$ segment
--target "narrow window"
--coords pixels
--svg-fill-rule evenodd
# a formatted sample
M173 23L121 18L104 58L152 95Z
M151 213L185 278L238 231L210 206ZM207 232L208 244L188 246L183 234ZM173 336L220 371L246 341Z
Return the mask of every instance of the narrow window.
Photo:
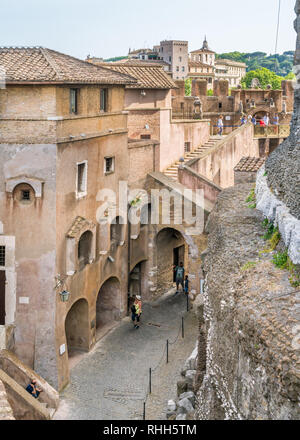
M0 266L5 266L5 246L0 246Z
M219 102L219 109L222 109L222 104L223 103Z
M78 110L78 91L79 90L71 88L73 89L70 89L70 113L73 114L77 114Z
M145 135L141 135L140 138L143 139L151 139L151 135L149 134L143 134Z
M190 147L191 143L189 142L185 142L184 147L184 151L186 152L190 152Z
M100 111L103 112L107 112L108 106L108 89L100 89Z
M176 66L176 71L179 72L179 66Z
M109 174L114 172L115 162L115 158L113 157L107 157L106 159L105 157L104 168L104 174Z
M170 55L169 57L169 62L173 61L172 60L172 57Z
M29 201L30 201L30 191L28 190L22 190L22 200Z
M183 65L182 67L182 72L186 71L185 70L185 67Z
M87 191L87 163L86 161L78 164L77 165L77 196L81 196L86 195Z

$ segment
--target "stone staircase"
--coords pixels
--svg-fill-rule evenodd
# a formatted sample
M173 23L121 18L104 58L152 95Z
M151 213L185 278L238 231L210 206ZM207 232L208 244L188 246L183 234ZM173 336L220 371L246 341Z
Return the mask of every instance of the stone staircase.
M191 152L187 152L184 157L184 164L192 159L196 158L207 150L213 147L219 142L223 140L226 136L222 136L214 135L216 136L211 136L209 140L203 145L197 148L193 151ZM178 181L178 167L182 163L178 161L174 163L164 171L164 174L168 177L175 181Z

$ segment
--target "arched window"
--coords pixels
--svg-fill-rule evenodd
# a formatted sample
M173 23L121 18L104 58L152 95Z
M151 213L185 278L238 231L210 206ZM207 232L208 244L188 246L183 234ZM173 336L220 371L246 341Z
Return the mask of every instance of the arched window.
M143 206L141 210L141 214L140 218L141 228L151 224L151 204L148 203Z
M26 205L30 205L35 199L35 192L31 185L30 185L26 183L21 183L15 187L13 194L14 198L14 200L22 204Z
M78 245L78 254L79 270L83 269L87 264L89 264L91 257L92 243L93 235L91 231L86 231L86 232L82 234L79 240Z
M119 222L121 222L121 217L117 216L110 226L110 233L111 247L111 251L114 251L118 245L119 245L124 241L123 234L123 225Z

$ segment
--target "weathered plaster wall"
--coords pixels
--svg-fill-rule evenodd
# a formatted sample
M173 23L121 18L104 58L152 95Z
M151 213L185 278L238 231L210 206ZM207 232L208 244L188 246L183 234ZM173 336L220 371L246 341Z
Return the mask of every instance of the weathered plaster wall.
M207 142L210 136L210 122L207 120L170 120L170 112L165 111L160 114L160 171L164 170L173 163L179 160L185 153L184 146L185 142L190 142L191 151L204 144Z
M292 119L290 136L270 155L266 163L266 168L268 185L278 199L282 200L289 210L291 214L299 220L300 216L300 145L299 141L300 129L300 80L299 76L300 68L300 2L297 0L295 10L297 17L294 24L297 35L297 41L295 59L295 70L297 77L297 84L295 88L295 92L294 111Z
M253 141L253 124L247 124L237 129L226 137L222 142L218 143L217 147L212 148L201 155L199 159L193 160L187 163L187 165L219 186L225 188L234 185L234 168L243 156L259 157L258 144Z
M7 420L15 420L11 406L9 402L8 401L7 394L4 385L2 381L0 381L0 421Z
M14 237L15 243L16 282L15 347L16 352L21 359L30 366L34 365L36 370L53 384L56 385L56 362L54 348L54 328L55 298L53 294L53 288L55 257L55 206L56 190L55 177L56 145L37 145L1 144L0 198L0 216L3 220L5 235ZM44 182L42 198L36 198L31 204L24 204L16 201L11 193L6 192L6 181L19 176L27 176L40 179ZM8 276L13 275L13 268L10 274L8 270Z

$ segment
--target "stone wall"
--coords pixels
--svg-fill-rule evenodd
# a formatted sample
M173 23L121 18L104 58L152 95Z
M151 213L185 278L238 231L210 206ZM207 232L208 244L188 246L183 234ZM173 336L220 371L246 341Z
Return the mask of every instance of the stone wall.
M255 420L300 419L299 405L300 385L299 368L299 312L296 305L299 300L299 292L289 284L289 272L274 267L271 253L259 253L267 246L263 239L264 231L262 224L263 216L258 210L249 208L245 201L251 189L251 185L244 184L222 191L216 205L208 220L206 230L209 234L207 251L202 256L205 277L204 306L205 331L201 330L199 344L207 352L198 365L198 378L203 379L196 400L196 419L248 419Z
M11 406L8 400L7 394L4 385L2 381L0 381L0 421L7 420L15 420Z
M292 119L290 136L270 155L266 163L266 167L268 186L276 197L284 202L291 214L299 220L300 216L300 145L299 141L300 129L300 80L299 76L300 68L300 1L297 0L295 10L297 17L295 21L295 29L297 33L297 42L295 58L295 70L297 77L297 84L295 90L294 111Z
M207 150L198 158L187 162L188 166L198 173L222 188L226 188L234 185L234 168L238 163L242 157L259 157L258 144L253 139L253 124L246 124L230 134L222 141L217 143L217 146Z

